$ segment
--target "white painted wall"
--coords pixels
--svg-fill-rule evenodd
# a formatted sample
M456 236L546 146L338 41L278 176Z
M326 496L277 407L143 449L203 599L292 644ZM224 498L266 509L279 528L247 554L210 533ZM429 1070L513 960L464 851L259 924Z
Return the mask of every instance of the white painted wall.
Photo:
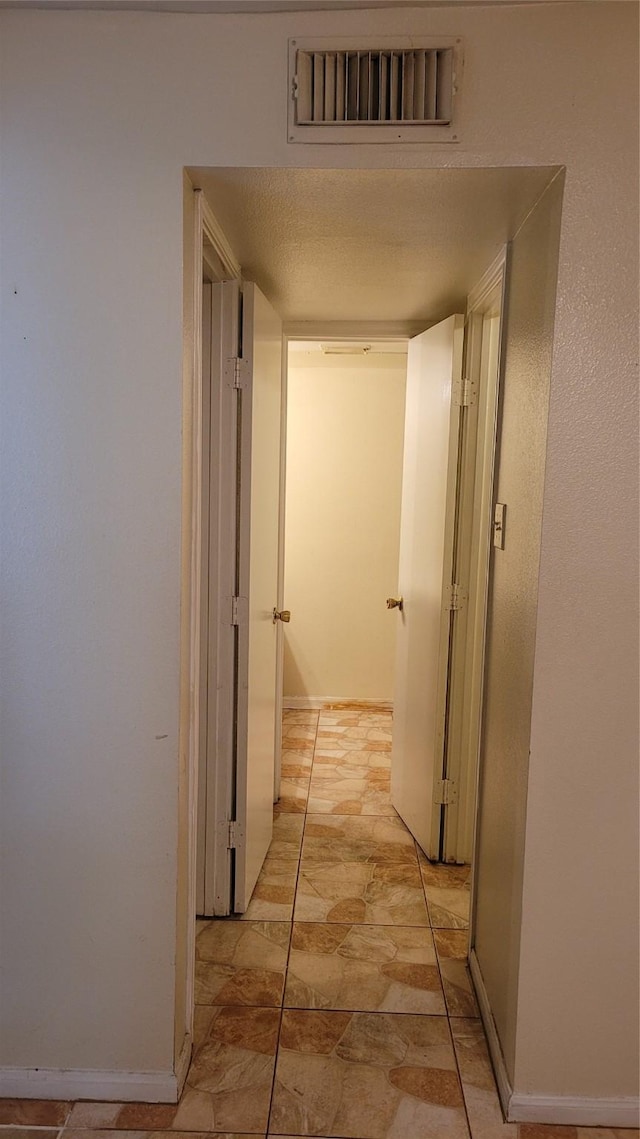
M566 165L540 569L514 1080L517 1091L580 1096L632 1095L636 1090L637 820L637 596L633 542L637 523L636 387L637 7L628 2L240 16L1 11L3 461L2 860L1 1065L166 1071L188 1019L179 993L174 1023L175 960L185 949L184 888L176 909L176 884L187 837L178 820L180 686L182 166L186 165L416 166ZM335 32L455 34L465 38L466 60L458 146L446 148L288 146L285 130L287 36Z
M285 603L294 616L285 633L284 695L352 698L390 701L393 697L396 621L384 603L397 587L406 355L335 358L317 354L305 363L299 353L290 353L287 406L287 481L285 543Z
M507 505L504 550L491 549L484 678L485 691L479 779L474 947L497 1027L509 1075L513 1083L516 1058L516 1014L519 986L520 936L531 716L536 635L536 609L541 537L544 469L555 298L553 276L557 261L563 181L560 175L549 188L516 235L511 248L505 307L505 330L494 499Z

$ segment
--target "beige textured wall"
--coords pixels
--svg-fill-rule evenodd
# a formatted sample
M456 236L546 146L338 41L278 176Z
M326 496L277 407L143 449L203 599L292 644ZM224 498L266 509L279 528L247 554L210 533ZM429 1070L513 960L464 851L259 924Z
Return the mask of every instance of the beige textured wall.
M187 165L417 166L567 165L551 387L534 683L515 1087L573 1095L635 1094L637 1036L634 956L637 952L637 590L634 545L637 528L636 394L637 4L606 3L469 6L223 17L161 13L2 11L0 40L3 435L3 614L2 831L0 1064L164 1071L173 1052L176 949L187 935L176 899L179 854L188 838L178 826L180 667L182 246L182 168ZM447 148L289 146L284 121L288 36L364 33L464 36L466 57L458 145Z
M294 614L285 634L284 695L392 700L396 623L384 602L397 586L406 355L343 358L321 357L314 365L300 363L299 353L290 355L287 413L287 474L285 560L285 604Z
M530 727L536 629L537 587L541 537L543 488L558 249L563 180L560 175L549 188L512 243L506 303L506 331L497 451L495 500L507 506L504 550L492 548L486 643L484 712L480 766L476 877L475 949L497 1026L510 1078L514 1078L523 872L528 779Z

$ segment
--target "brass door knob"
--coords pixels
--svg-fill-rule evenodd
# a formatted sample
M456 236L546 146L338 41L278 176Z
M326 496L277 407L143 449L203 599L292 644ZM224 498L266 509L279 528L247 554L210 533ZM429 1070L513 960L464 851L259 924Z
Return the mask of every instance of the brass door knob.
M391 597L386 599L386 605L388 609L392 609L397 608L402 611L403 609L403 597L397 598Z
M275 607L273 610L273 622L274 624L279 620L284 623L289 623L291 619L291 614L289 610L278 611Z

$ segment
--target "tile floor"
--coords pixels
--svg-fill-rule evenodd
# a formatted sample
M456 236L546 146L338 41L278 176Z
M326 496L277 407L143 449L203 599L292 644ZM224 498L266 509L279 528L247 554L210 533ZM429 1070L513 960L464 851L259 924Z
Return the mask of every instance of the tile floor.
M338 1139L628 1139L639 1132L503 1123L478 1011L466 967L469 890L469 868L434 866L425 859L390 804L391 714L329 707L321 712L285 712L281 798L274 814L274 839L249 907L241 919L197 923L195 1053L179 1105L88 1103L0 1100L0 1139L232 1139L324 1137Z

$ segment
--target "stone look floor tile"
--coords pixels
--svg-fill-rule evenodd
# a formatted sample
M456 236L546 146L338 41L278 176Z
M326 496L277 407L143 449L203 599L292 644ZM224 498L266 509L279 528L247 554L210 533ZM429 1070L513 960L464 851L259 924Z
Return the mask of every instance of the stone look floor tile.
M302 852L302 861L309 860L329 860L347 862L367 862L383 864L398 863L417 865L417 861L414 840L401 820L397 818L331 816L309 813L306 820Z
M196 1005L194 1012L193 1047L197 1049L207 1036L210 1028L213 1016L213 1010L211 1006L202 1006Z
M230 1005L277 1006L281 1005L291 928L289 924L273 921L233 923L222 920L213 920L197 936L196 953L195 999L198 1005Z
M285 709L283 712L283 726L298 724L317 725L318 720L320 713L320 709Z
M265 921L290 921L292 916L296 882L298 871L298 862L293 859L281 859L268 856L265 861L247 909L244 914L233 920L250 921L260 920Z
M310 786L308 810L315 813L323 813L397 817L390 798L390 768L351 764L348 760L343 763L323 764L315 767Z
M304 823L304 817L290 812L281 812L277 806L274 809L273 834L267 857L276 860L294 860L298 862L300 855Z
M184 1091L173 1122L174 1130L211 1132L216 1131L266 1133L280 1018L280 1010L272 1008L223 1007L216 1009L209 1035L193 1057Z
M432 937L429 929L353 925L296 923L294 927L285 994L285 1007L339 1010L378 1011L402 1013L445 1014L445 1007Z
M346 764L353 768L370 768L374 770L385 770L390 774L391 767L390 752L382 751L367 751L362 749L346 750L339 747L316 747L313 756L313 774L321 778L325 777L325 767Z
M281 764L281 777L285 779L291 778L310 777L313 761L313 751L296 751L294 748L283 752Z
M282 777L280 784L280 796L278 800L278 806L281 812L306 813L308 797L311 769L301 776L293 777Z
M435 929L433 934L439 961L448 1013L452 1017L472 1017L476 1018L480 1015L472 984L467 960L468 952L468 932L462 929L446 930Z
M639 1129L627 1129L537 1124L518 1124L518 1139L636 1139L640 1134Z
M451 1028L471 1131L473 1139L517 1139L518 1125L504 1122L482 1025L478 1020L460 1018L451 1021Z
M49 1129L42 1127L23 1127L11 1125L7 1126L3 1125L0 1134L3 1139L57 1139L59 1132L57 1128Z
M167 1132L163 1130L142 1130L138 1131L126 1130L74 1129L64 1131L64 1136L70 1139L167 1139ZM170 1133L171 1139L212 1139L212 1133L199 1131L182 1131L172 1130ZM250 1133L226 1132L215 1132L215 1139L256 1139L263 1136L264 1131Z
M391 863L387 864L336 862L307 860L301 863L294 914L296 921L352 923L378 925L429 926L428 915L417 864Z
M0 1099L0 1124L14 1124L20 1127L61 1127L65 1122L72 1108L71 1102L56 1100L36 1100L13 1098Z
M388 722L374 723L371 718L351 717L325 717L322 713L318 723L318 732L330 736L362 741L369 739L390 744L392 739L391 727Z
M468 1139L464 1106L446 1019L439 1017L361 1013L284 1010L270 1126L272 1132L368 1139Z
M180 1105L149 1104L135 1103L131 1104L90 1102L75 1103L64 1133L65 1137L70 1136L74 1139L131 1139L138 1136L148 1139L152 1136L161 1136L171 1129L171 1139L180 1139L181 1135L196 1139L199 1133L183 1123L185 1130L176 1130L175 1121ZM240 1133L217 1134L217 1139L246 1139Z
M291 723L283 722L282 745L283 751L291 750L300 751L313 751L316 738L317 729L315 724L311 723Z
M419 862L426 894L432 928L461 929L469 928L470 879L471 869L467 864L462 866L435 864L429 862L420 851Z
M323 726L321 720L317 731L316 746L322 748L337 749L349 751L391 752L391 733L382 727L357 727Z
M143 1130L121 1129L95 1127L85 1128L67 1127L63 1133L66 1139L147 1139L154 1132ZM196 1139L196 1136L191 1135L189 1139Z
M349 707L333 705L322 708L319 713L320 722L324 724L331 723L348 726L372 726L381 725L391 730L394 715L390 709L382 709L369 706L362 706L353 705Z
M69 1118L66 1130L116 1128L118 1117L125 1105L121 1103L89 1102L79 1102L74 1105ZM173 1115L175 1115L176 1105L173 1105ZM147 1105L151 1107L155 1105Z

